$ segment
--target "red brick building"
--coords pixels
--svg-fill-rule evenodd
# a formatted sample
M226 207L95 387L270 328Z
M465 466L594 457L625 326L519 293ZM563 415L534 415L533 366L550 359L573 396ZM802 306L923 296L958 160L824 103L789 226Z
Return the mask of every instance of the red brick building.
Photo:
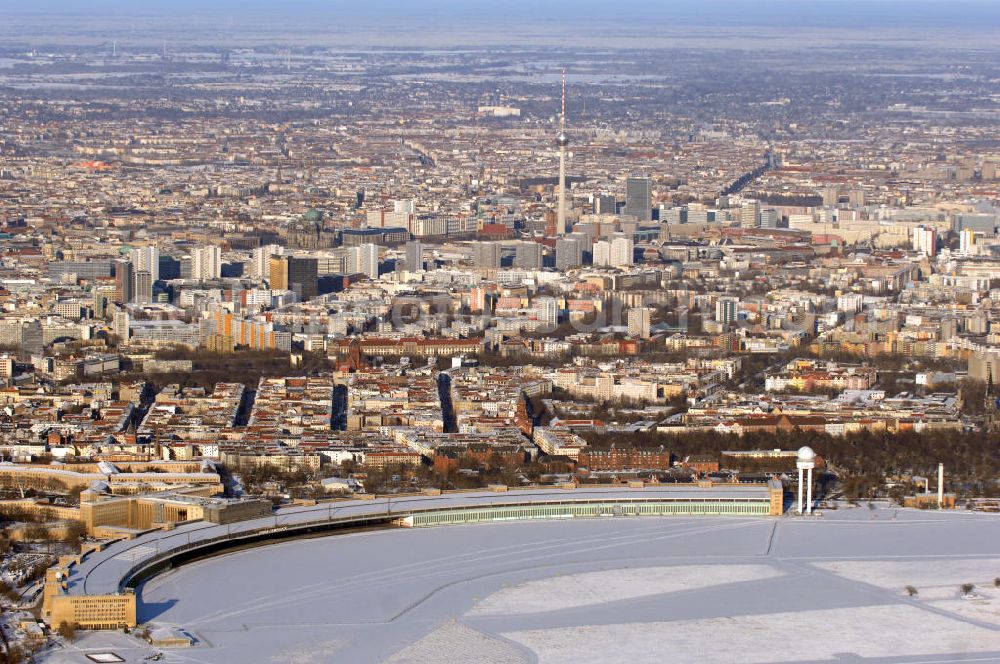
M668 470L671 466L672 454L663 446L653 449L629 448L620 448L613 446L606 450L601 450L586 448L580 451L578 462L580 467L585 467L592 471L611 470L615 471L626 470Z
M690 455L684 460L682 465L686 468L693 470L700 474L705 474L718 472L720 468L719 460L709 455Z
M525 462L526 454L524 448L516 445L491 445L484 443L472 443L467 445L455 445L441 446L436 449L433 461L434 470L439 473L444 474L450 470L459 468L461 458L473 458L484 466L489 467L503 466L507 467L518 466Z

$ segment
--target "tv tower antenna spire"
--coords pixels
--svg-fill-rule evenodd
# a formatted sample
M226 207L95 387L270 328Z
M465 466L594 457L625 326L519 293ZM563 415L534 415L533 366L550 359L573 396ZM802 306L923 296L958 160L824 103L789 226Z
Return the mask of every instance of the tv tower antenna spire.
M560 126L561 130L565 130L566 100L566 71L564 67L561 73L561 107Z
M560 126L560 131L556 138L556 143L559 148L559 184L556 235L564 235L567 229L566 224L565 191L566 184L565 179L565 149L569 142L565 129L566 107L566 70L562 69L562 76Z

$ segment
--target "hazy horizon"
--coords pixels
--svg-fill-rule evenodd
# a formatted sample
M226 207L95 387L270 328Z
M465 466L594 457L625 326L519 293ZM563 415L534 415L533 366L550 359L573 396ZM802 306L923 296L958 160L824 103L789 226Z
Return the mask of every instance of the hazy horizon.
M229 44L254 44L275 41L314 45L425 47L485 46L502 44L656 48L690 44L709 47L725 46L728 39L750 44L773 41L776 47L797 43L820 46L846 43L937 44L995 48L996 42L988 38L1000 31L1000 3L984 0L961 0L945 3L934 0L818 0L810 3L793 0L683 0L668 3L637 0L618 2L556 0L542 3L518 0L502 3L477 1L458 3L448 0L376 0L366 3L311 0L294 0L279 5L261 0L197 2L193 0L136 3L123 0L97 0L84 6L70 0L12 1L0 8L0 16L17 17L0 27L0 46L21 44L86 45L107 39L111 33L122 43L150 44L180 30L178 41L217 41Z

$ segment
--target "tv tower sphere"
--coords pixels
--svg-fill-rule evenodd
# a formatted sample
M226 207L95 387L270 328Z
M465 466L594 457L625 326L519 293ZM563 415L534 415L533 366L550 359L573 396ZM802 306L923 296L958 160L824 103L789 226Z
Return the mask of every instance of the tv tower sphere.
M566 147L569 143L569 138L565 132L561 131L556 138L556 145L559 147Z

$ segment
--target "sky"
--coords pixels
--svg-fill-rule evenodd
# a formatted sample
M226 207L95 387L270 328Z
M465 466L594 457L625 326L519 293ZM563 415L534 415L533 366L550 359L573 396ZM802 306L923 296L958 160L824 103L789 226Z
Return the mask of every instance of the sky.
M684 23L718 22L725 24L802 26L807 27L872 27L881 24L896 26L975 26L1000 19L1000 0L540 0L368 0L364 2L332 0L2 0L0 13L43 13L140 16L149 14L181 16L186 14L247 16L251 14L277 14L289 17L296 15L386 21L417 19L466 22L498 17L517 18L527 23L543 21L608 21L624 25L674 21Z
M112 39L131 45L157 44L160 40L223 43L230 46L275 43L333 46L432 47L477 47L489 45L544 45L623 48L724 47L734 44L817 46L857 43L1000 49L1000 0L363 0L15 0L0 0L0 46L85 45Z

